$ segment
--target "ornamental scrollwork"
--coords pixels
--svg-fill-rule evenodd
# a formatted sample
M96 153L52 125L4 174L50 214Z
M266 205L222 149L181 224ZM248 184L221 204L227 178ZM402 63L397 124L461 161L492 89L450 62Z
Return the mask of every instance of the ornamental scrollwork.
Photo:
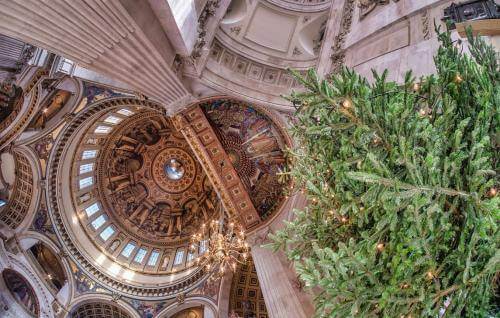
M358 5L360 9L360 19L362 19L365 17L374 10L377 6L381 5L385 5L389 3L391 1L389 0L359 0ZM393 0L393 2L397 2L400 0Z

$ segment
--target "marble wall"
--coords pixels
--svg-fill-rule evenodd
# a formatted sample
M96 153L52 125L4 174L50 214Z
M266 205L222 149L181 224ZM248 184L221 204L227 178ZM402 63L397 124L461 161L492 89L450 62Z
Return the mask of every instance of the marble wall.
M389 80L403 81L405 72L412 69L416 77L435 72L433 57L439 45L434 25L442 25L444 31L443 12L445 7L449 6L452 1L448 0L390 0L384 1L346 0L344 1L334 1L340 11L342 7L344 16L350 17L350 26L341 27L339 31L345 33L344 42L342 48L345 55L344 61L346 66L354 68L358 72L370 79L372 78L372 69L381 72L385 69L389 69ZM343 5L351 6L346 10Z

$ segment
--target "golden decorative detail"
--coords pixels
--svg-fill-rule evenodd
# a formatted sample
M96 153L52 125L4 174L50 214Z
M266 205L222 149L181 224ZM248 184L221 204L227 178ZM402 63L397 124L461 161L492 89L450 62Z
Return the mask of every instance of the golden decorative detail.
M200 231L192 236L191 251L199 251L199 255L195 260L196 264L205 268L206 272L210 273L209 279L217 280L223 277L228 270L236 271L236 266L246 264L249 254L249 246L245 239L245 232L241 227L233 222L226 219L222 204L219 204L219 211L220 215L219 220L212 220L209 225L202 224Z
M174 119L174 125L180 129L188 143L202 165L213 186L220 195L223 205L230 218L238 217L247 229L248 228L258 223L260 219L242 183L233 167L229 158L208 121L199 106L195 106L181 114L176 115Z
M247 316L263 318L267 318L268 316L266 305L264 299L260 286L255 266L251 257L245 265L238 266L235 274L233 275L230 294L230 301L229 312L233 315L229 317L247 317Z
M193 154L183 136L175 130L169 119L155 112L143 112L132 116L113 131L110 136L105 137L106 141L102 148L97 168L98 178L98 192L105 211L108 211L113 222L123 232L138 242L157 248L173 247L182 244L187 244L192 233L197 230L202 222L207 222L214 213L215 194L200 165L194 158ZM169 178L166 169L171 159L182 165L183 175L178 180Z

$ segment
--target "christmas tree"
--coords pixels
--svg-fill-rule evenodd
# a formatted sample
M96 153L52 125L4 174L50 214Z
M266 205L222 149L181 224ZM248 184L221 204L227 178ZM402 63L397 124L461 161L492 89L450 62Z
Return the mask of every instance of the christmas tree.
M375 74L372 84L347 68L325 80L320 80L313 70L303 77L295 73L306 89L289 97L296 108L292 132L298 147L289 150L289 170L284 173L293 179L291 192L302 191L310 202L285 228L272 236L274 248L283 250L294 263L299 276L314 295L317 317L485 317L498 315L498 308L494 308L494 292L499 270L499 199L497 195L497 182L499 136L500 74L494 49L479 38L473 38L469 29L469 54L464 54L462 44L452 41L450 33L437 31L441 45L435 57L436 74L416 79L408 72L403 83L387 82L387 73Z

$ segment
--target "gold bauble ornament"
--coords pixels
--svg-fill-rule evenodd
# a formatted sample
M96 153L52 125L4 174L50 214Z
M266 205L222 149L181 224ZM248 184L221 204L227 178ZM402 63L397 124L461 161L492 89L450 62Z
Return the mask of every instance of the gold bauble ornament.
M378 243L376 246L377 250L380 252L381 252L385 249L385 245L382 243Z
M352 106L352 104L351 100L346 98L346 99L343 100L342 105L343 108L351 108Z
M429 280L431 280L435 277L433 272L430 271L426 273L426 278Z
M420 89L420 84L418 83L414 83L412 86L412 90L416 92L418 92Z
M463 82L463 79L461 75L457 73L454 78L454 82L457 84L459 84Z
M495 197L497 194L497 189L494 187L493 187L488 191L488 195L491 197Z

